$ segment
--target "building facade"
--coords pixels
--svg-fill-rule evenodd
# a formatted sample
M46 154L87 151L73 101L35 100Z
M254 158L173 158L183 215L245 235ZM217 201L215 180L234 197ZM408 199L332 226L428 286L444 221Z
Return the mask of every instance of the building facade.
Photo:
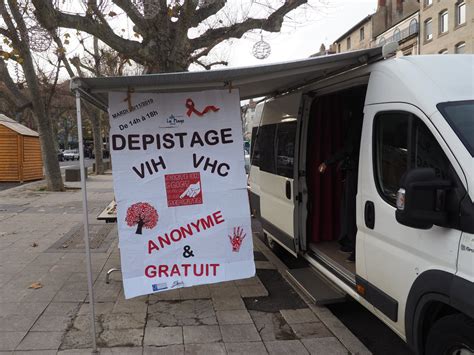
M420 54L451 54L474 53L474 0L420 0L421 49Z
M372 15L368 15L367 17L360 21L352 27L336 40L331 48L337 53L353 50L370 48L372 40L372 27L371 23L372 19Z
M377 12L366 17L351 28L335 41L332 47L337 53L353 50L374 47L397 41L400 46L399 55L462 53L474 53L474 0L378 0Z

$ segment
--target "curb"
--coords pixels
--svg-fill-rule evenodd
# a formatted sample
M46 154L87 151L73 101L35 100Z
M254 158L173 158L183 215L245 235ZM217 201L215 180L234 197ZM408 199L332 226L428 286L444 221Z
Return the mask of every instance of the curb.
M321 321L334 335L351 354L364 355L372 354L369 350L349 329L324 306L317 306L309 300L307 296L297 287L289 279L286 272L288 270L285 264L273 254L273 253L261 239L255 235L254 242L259 249L265 256L277 269L282 276L301 297L312 311Z

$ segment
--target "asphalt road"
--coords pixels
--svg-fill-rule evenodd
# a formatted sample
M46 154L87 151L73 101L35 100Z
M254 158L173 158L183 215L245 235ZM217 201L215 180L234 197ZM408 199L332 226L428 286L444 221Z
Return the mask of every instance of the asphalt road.
M79 167L79 160L75 160L71 161L65 161L59 162L61 171L63 172L65 168ZM92 167L93 163L94 163L94 159L85 158L85 166L88 167Z
M353 300L348 300L347 302L334 304L327 306L330 311L365 345L374 355L413 355L406 343L381 321L361 305ZM280 247L273 251L279 258L289 269L305 267L308 263L301 258L296 259Z

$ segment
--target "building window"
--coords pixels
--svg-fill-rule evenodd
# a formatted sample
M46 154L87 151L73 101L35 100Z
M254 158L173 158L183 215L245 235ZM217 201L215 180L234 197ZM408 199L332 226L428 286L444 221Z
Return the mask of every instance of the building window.
M465 52L465 42L462 42L458 43L455 47L455 53L458 54L464 54Z
M439 54L448 54L448 50L447 49L443 49L439 51Z
M414 34L418 32L418 21L416 19L412 19L410 22L409 27L409 35L410 35Z
M432 19L430 18L431 19L427 19L424 23L425 37L425 41L429 41L432 40L433 36L432 29Z
M361 27L359 32L360 34L360 41L363 41L365 37L365 33L363 32L365 32L364 27Z
M445 10L439 13L439 33L442 34L448 32L448 12L449 11Z
M457 3L455 8L456 14L456 25L458 26L466 23L466 5L464 1Z
M341 45L339 42L337 46L338 50L338 53L342 52L341 51Z
M350 50L351 48L351 39L349 36L346 41L347 41L347 50Z
M401 39L401 32L399 28L396 28L393 35L393 41L396 42L400 41Z
M386 41L384 37L381 37L379 40L379 45L381 46L385 45Z
M432 5L433 1L431 0L424 0L424 3L425 7Z

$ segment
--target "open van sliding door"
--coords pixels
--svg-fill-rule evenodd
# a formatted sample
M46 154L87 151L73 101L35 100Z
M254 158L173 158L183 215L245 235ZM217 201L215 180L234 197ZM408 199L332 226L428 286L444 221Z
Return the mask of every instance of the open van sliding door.
M294 174L296 158L295 149L297 142L297 120L301 94L293 94L272 100L266 103L262 115L262 121L258 136L258 143L260 151L260 176L259 180L260 190L260 209L262 226L266 233L275 241L295 256L298 251L298 241L295 234L295 203Z

